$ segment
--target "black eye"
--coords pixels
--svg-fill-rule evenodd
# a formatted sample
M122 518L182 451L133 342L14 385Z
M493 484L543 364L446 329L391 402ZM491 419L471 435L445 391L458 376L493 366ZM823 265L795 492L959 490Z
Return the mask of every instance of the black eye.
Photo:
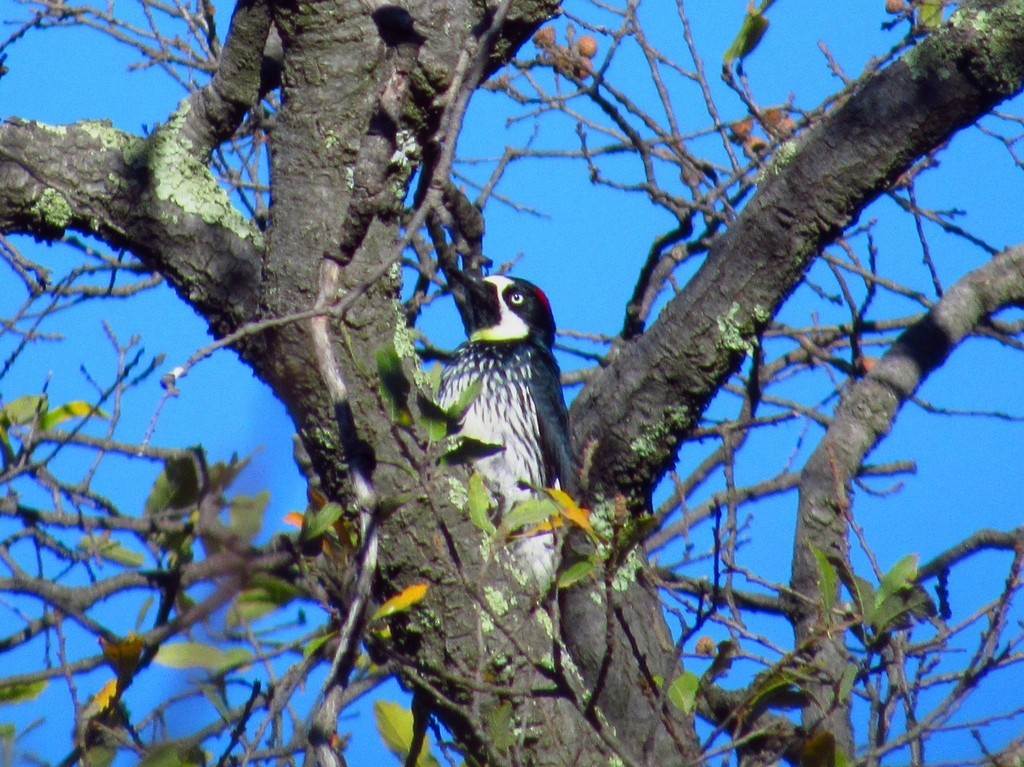
M522 304L524 300L524 295L520 292L516 290L509 293L509 301L512 305L517 306Z

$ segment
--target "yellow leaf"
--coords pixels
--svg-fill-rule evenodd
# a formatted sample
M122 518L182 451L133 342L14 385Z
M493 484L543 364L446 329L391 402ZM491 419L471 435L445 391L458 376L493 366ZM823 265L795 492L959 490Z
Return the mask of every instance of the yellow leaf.
M397 613L407 610L419 602L426 596L428 589L428 583L417 583L406 588L398 594L390 598L377 609L371 620L376 620L388 617Z
M564 524L560 517L554 517L527 529L509 536L509 540L517 540L526 539L549 533L556 529L561 528Z
M130 679L137 668L144 645L143 640L131 632L125 640L108 642L101 637L99 641L104 657L114 669L119 679Z
M800 761L801 767L833 767L836 763L837 749L834 735L830 732L824 730L813 737L805 744Z
M91 700L87 708L88 711L98 713L106 710L118 696L118 686L117 679L112 679L107 681L98 693Z
M105 420L109 420L108 414L88 403L83 401L73 401L53 409L41 416L40 425L42 429L51 429L68 420L75 418L86 418L95 416Z
M399 704L386 701L378 701L373 704L378 731L387 748L408 764L408 757L414 738L415 722L413 713ZM416 767L439 767L439 763L430 753L425 741L415 761Z
M594 534L594 530L590 520L591 511L582 508L565 492L556 488L547 488L546 492L561 508L562 514L571 522L589 534Z

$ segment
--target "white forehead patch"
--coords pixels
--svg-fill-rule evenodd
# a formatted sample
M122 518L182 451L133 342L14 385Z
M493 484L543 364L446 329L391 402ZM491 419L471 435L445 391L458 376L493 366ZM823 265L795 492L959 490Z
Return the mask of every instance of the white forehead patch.
M530 329L525 320L513 311L507 304L503 295L505 290L515 282L505 276L491 276L484 279L484 282L494 286L497 292L500 315L497 325L476 330L470 338L474 341L504 341L521 340L527 338L530 333Z

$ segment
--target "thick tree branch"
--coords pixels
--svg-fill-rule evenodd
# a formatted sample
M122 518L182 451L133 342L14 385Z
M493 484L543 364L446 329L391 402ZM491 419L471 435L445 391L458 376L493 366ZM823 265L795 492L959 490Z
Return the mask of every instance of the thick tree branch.
M673 462L681 435L691 429L720 385L739 366L759 331L798 283L807 267L822 249L914 161L1018 91L1024 81L1024 10L1019 2L983 0L963 4L950 23L924 40L905 57L867 80L807 134L782 147L765 173L761 188L724 236L714 244L703 267L642 337L621 347L611 365L596 374L572 408L574 444L592 457L589 483L594 492L628 491L634 504L643 505L653 485Z
M804 598L794 605L797 643L813 645L818 667L825 671L826 682L810 692L804 725L830 730L846 753L852 753L853 738L848 709L833 699L848 661L841 634L832 640L812 641L823 633L820 614L819 571L815 549L849 570L847 532L851 482L867 455L890 430L899 410L932 371L942 365L954 348L991 314L1004 307L1024 305L1024 245L1001 254L954 285L928 315L907 330L864 379L847 391L828 431L802 472L792 575L792 591Z
M265 45L271 28L271 16L268 0L239 0L234 12L225 45L220 54L217 70L210 83L189 98L190 109L187 113L182 133L194 146L197 158L205 160L217 145L231 137L243 120L245 115L259 100L261 93L261 70Z
M102 123L90 122L56 127L14 120L0 124L0 232L28 234L51 241L72 230L102 238L113 247L127 249L170 281L182 297L205 316L218 336L231 331L253 317L258 276L257 265L263 238L242 218L206 167L193 158L192 144L180 134L185 108L143 140Z

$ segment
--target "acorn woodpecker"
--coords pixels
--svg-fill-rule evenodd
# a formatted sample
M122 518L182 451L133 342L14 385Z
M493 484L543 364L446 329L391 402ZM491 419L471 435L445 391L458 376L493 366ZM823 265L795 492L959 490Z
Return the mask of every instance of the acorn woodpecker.
M493 275L482 280L468 277L462 280L468 304L463 311L470 339L458 348L443 374L438 399L442 407L450 407L477 380L483 386L464 414L458 434L503 448L473 463L498 499L500 513L505 514L515 503L530 497L536 488L559 487L572 493L573 478L567 411L562 392L559 367L552 352L556 327L547 297L536 285L521 279ZM553 534L545 533L521 540L516 544L517 563L543 587L552 581L556 565Z

